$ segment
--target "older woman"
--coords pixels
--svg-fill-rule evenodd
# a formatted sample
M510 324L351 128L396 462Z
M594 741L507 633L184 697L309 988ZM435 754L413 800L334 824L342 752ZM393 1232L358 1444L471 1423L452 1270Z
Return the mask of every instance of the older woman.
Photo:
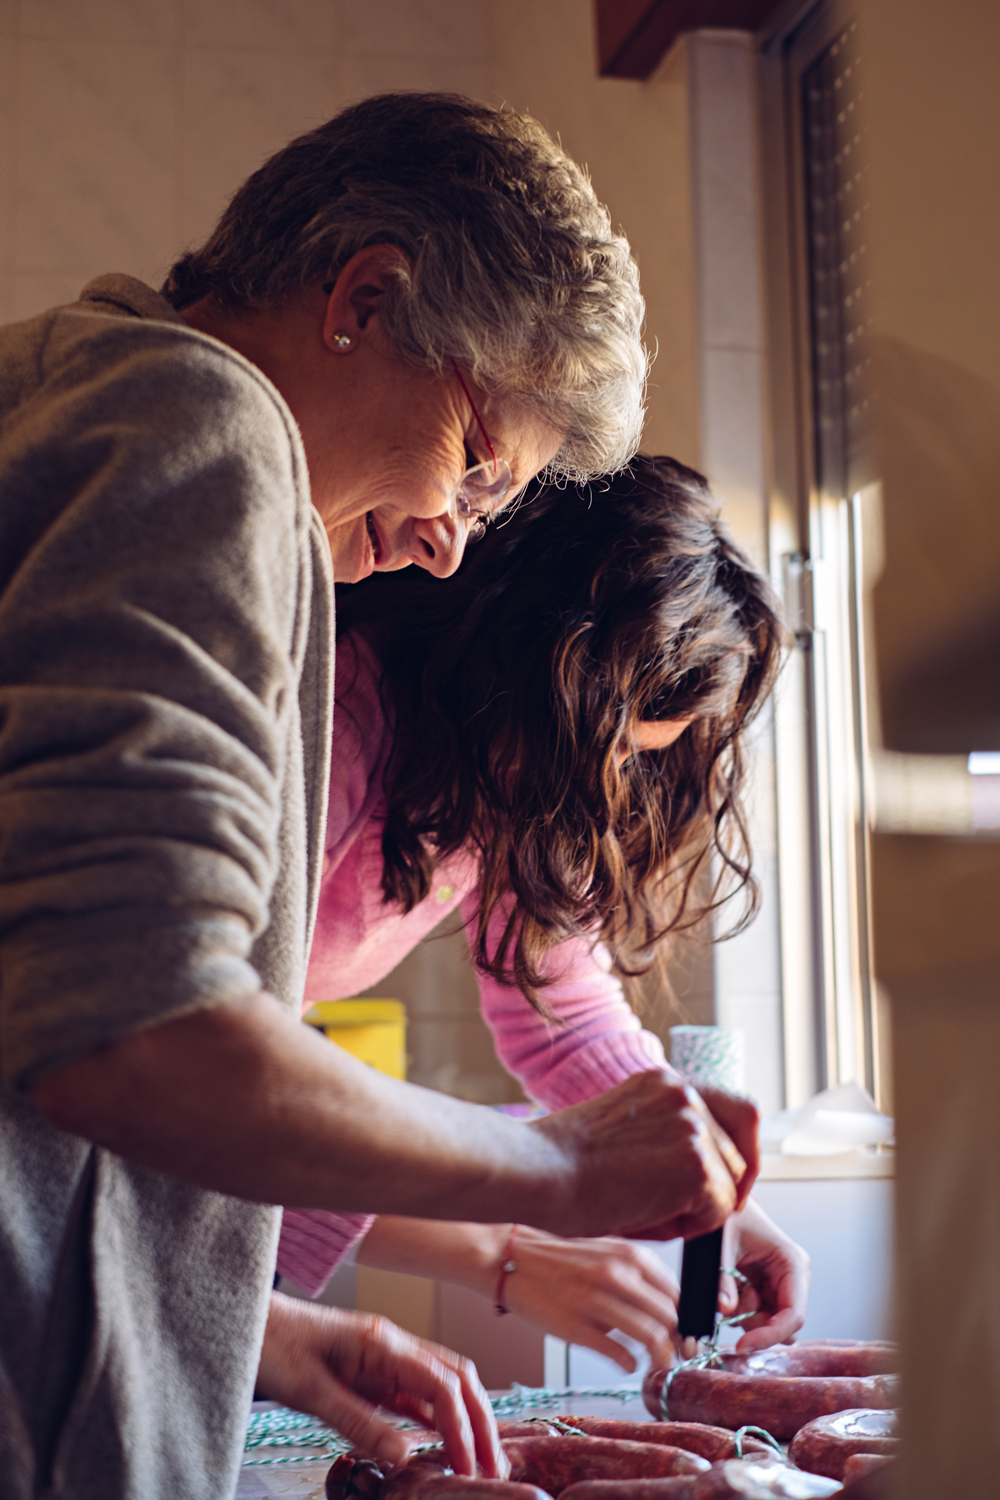
M414 95L369 99L278 153L239 191L205 246L180 261L161 295L126 276L101 277L77 303L0 332L0 789L5 823L0 855L0 1300L0 1450L11 1500L54 1489L67 1498L178 1494L215 1500L233 1490L270 1290L279 1204L490 1221L519 1217L561 1233L712 1227L747 1190L755 1159L751 1121L730 1117L746 1162L702 1106L659 1074L629 1081L602 1099L526 1128L372 1075L297 1022L321 860L331 721L331 565L324 529L353 528L333 562L345 577L412 561L441 574L455 568L466 538L542 468L576 475L622 462L636 442L645 369L635 268L580 172L532 122L459 99ZM392 1365L371 1326L335 1343L313 1324L313 1356L336 1362L375 1397L412 1379L411 1402L442 1420L456 1468L496 1470L495 1435L480 1393L441 1363Z

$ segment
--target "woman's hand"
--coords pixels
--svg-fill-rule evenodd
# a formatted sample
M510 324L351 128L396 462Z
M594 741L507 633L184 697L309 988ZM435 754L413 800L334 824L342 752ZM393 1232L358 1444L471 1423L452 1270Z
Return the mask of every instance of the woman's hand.
M662 1239L700 1235L720 1226L743 1200L755 1176L757 1111L750 1101L722 1094L710 1109L698 1092L665 1068L635 1074L607 1092L519 1127L548 1141L565 1159L565 1197L550 1200L556 1212L546 1212L543 1222L573 1236L605 1229L633 1238ZM754 1158L749 1165L713 1112L718 1107L745 1137Z
M746 1171L737 1186L737 1210L741 1210L748 1199L759 1170L760 1156L758 1132L760 1114L755 1103L748 1097L710 1086L697 1085L697 1090L712 1117L733 1142L746 1164Z
M636 1362L622 1345L607 1336L614 1328L646 1346L655 1363L670 1363L676 1332L677 1280L653 1252L628 1240L610 1237L568 1240L520 1224L512 1254L517 1269L504 1277L503 1305L550 1333L606 1355L630 1373ZM493 1301L512 1226L447 1223L380 1216L358 1248L358 1263L459 1283Z
M719 1304L723 1316L746 1312L754 1313L741 1326L744 1331L737 1346L738 1352L749 1353L782 1342L791 1344L805 1319L810 1277L809 1255L778 1228L751 1197L742 1211L733 1215L727 1225L724 1240L724 1263L737 1268L748 1281L738 1289L732 1276L722 1275Z
M521 1225L513 1253L517 1269L505 1278L504 1305L545 1330L571 1343L586 1346L611 1359L631 1374L637 1363L627 1349L609 1335L613 1328L647 1347L654 1367L672 1363L677 1333L677 1303L680 1290L675 1276L653 1252L628 1240L613 1238L565 1240Z
M492 1408L471 1361L437 1345L417 1339L381 1317L318 1306L274 1292L271 1298L257 1381L258 1394L319 1418L387 1467L404 1463L419 1435L402 1433L375 1414L377 1406L413 1419L442 1436L452 1469L460 1475L474 1475L478 1464L484 1476L504 1478L510 1469L500 1447Z

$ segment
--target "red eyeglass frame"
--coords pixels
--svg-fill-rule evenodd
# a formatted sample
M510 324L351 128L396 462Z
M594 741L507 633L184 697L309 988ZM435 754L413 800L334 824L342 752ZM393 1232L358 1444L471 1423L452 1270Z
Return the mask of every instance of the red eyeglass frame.
M486 445L493 463L495 471L498 465L497 456L484 424L465 381L454 358L449 358L456 376L469 403Z

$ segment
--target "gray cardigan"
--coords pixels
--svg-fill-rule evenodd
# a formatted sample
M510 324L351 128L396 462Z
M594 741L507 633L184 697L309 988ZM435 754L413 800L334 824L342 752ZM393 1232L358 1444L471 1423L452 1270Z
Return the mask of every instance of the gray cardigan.
M48 1493L77 1500L222 1500L234 1487L273 1267L279 1212L166 1180L53 1128L36 1113L26 1086L37 1076L124 1034L262 986L292 1006L299 1005L320 873L331 723L332 583L328 545L310 501L304 451L288 408L260 371L219 342L190 331L162 298L137 281L115 275L90 283L79 304L0 330L0 1479L5 1500Z

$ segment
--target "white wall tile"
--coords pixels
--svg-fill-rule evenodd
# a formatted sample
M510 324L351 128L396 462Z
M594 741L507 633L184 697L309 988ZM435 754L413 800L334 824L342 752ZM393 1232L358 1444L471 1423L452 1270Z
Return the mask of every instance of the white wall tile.
M17 147L15 269L36 274L55 273L80 265L142 274L161 261L174 223L176 126L174 54L168 49L88 43L59 43L28 40L21 43L20 115Z
M218 46L225 49L262 48L274 50L317 49L329 51L344 44L337 0L180 0L185 46Z
M893 1182L885 1179L766 1181L756 1184L755 1196L765 1211L810 1255L812 1278L807 1318L798 1336L800 1340L830 1339L877 1340L893 1337L893 1261L892 1254Z
M763 356L758 352L703 347L701 359L702 421L702 466L723 503L723 514L738 543L747 550L756 564L766 570L765 462L763 412Z
M180 0L20 0L21 35L58 41L70 40L155 45L172 45L177 37Z
M343 45L348 52L382 55L460 59L486 63L488 47L487 7L483 0L340 0Z
M196 242L208 234L232 193L264 160L294 137L332 116L345 102L340 61L328 54L278 53L192 49L185 53L183 64L182 153L179 242Z
M695 37L689 49L694 173L702 335L703 342L710 347L760 349L763 338L757 215L757 179L755 153L755 101L751 38L702 32Z

